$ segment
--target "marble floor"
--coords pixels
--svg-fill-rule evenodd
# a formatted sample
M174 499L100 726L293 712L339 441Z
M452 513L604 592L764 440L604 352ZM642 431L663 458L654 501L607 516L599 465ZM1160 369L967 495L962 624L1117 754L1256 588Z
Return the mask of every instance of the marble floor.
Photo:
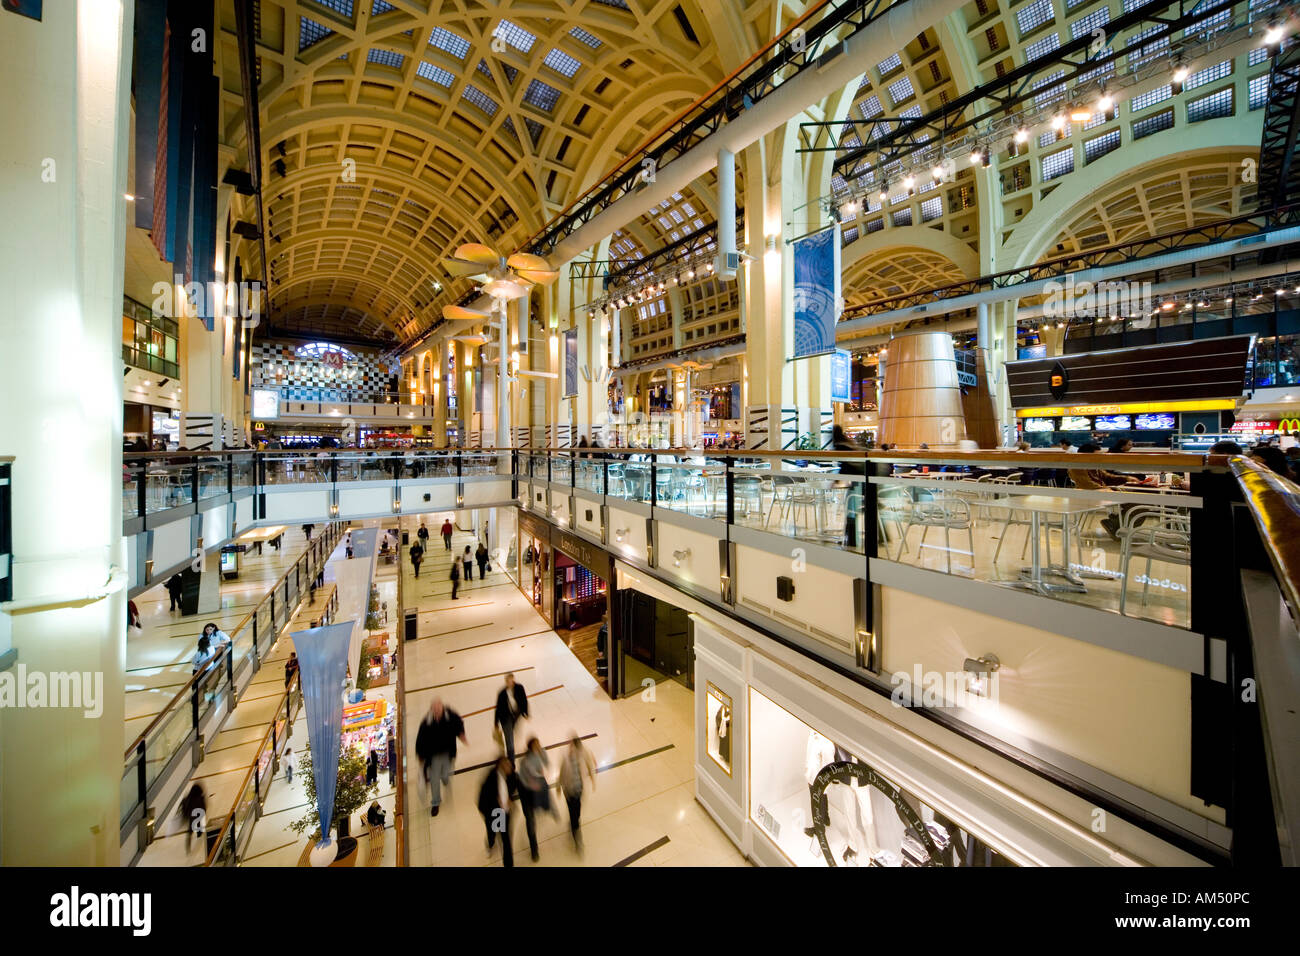
M501 852L486 852L484 824L476 806L478 789L500 749L492 735L494 701L508 671L529 693L531 716L517 730L517 750L535 735L549 754L553 782L567 739L581 735L597 765L596 785L584 798L582 812L583 854L574 850L563 801L552 792L559 815L538 814L539 863L531 865L522 817L516 808L509 827L517 866L744 866L745 858L695 801L692 692L674 682L660 683L652 693L611 701L566 643L531 606L501 568L462 585L457 601L450 600L449 559L474 542L472 533L456 533L450 554L435 535L417 582L405 561L403 585L407 607L419 602L418 641L404 644L409 862L412 866L500 866ZM432 818L413 748L419 724L435 695L463 716L468 742L460 746L455 771L438 816ZM404 527L419 527L414 519L404 519Z
M129 746L192 676L191 661L204 625L212 621L229 634L254 610L275 582L304 553L307 542L301 527L291 527L285 531L283 545L278 551L266 545L260 555L251 550L242 556L239 578L219 583L219 609L182 617L181 611L169 611L169 596L162 582L133 599L141 615L142 629L127 628L126 650L124 746Z
M283 633L218 733L207 745L203 759L190 780L204 789L209 827L220 827L231 810L273 719L277 719L285 706L284 663L294 648L291 634ZM197 838L187 847L187 825L176 812L158 821L158 834L140 859L141 866L168 866L201 865L206 855ZM341 540L325 564L325 581L339 586L339 609L336 621L349 621L364 613L366 591L359 561L349 562ZM281 810L292 804L295 788L298 802L303 803L298 779L287 789L278 777L267 796L266 810ZM300 711L289 744L297 751L306 745L306 728ZM254 831L254 842L276 828L259 824ZM357 529L367 523L357 522L352 526Z

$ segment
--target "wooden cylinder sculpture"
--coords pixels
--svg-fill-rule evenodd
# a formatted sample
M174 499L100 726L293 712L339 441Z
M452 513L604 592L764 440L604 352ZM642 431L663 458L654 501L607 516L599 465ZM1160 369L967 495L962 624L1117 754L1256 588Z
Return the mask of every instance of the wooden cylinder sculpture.
M922 331L898 336L890 342L885 357L885 374L880 413L880 442L907 449L917 449L924 443L931 450L957 449L966 436L965 420L951 334L944 331Z

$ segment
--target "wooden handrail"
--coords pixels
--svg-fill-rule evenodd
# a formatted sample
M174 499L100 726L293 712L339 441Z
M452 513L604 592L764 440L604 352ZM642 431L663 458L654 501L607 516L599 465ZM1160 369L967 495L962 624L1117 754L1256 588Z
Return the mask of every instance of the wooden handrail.
M153 731L176 705L180 701L193 691L193 685L217 663L223 659L223 655L233 651L234 638L260 610L270 597L296 568L298 563L310 550L313 544L309 543L307 547L292 564L268 590L267 594L252 611L248 613L232 631L227 632L231 638L231 644L222 646L210 665L194 675L155 717L141 734L129 745L124 754L124 761L130 760L140 745ZM333 534L336 528L337 522L331 522L328 529L323 535Z
M970 451L920 450L901 449L885 451L873 450L848 451L801 449L776 450L671 448L657 449L600 447L596 448L549 448L519 449L520 454L562 454L572 457L580 457L585 454L621 459L632 455L670 455L695 458L743 458L818 459L892 462L935 461L975 464L992 461L1040 468L1061 462L1065 468L1080 465L1102 465L1123 470L1139 470L1144 467L1199 469L1210 467L1226 467L1228 457L1188 452L1134 451L1121 454L1109 453L1061 453L1058 448L1024 452L1010 449L993 449Z
M1300 485L1278 475L1256 461L1245 457L1234 456L1229 459L1229 466L1240 484L1244 501L1257 527L1261 541L1273 567L1276 580L1293 616L1300 618Z

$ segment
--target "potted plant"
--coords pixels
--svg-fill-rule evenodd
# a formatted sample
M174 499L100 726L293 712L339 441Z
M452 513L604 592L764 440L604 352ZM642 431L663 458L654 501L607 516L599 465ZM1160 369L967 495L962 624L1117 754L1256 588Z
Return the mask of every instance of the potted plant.
M366 786L366 758L354 746L340 753L332 818L329 825L338 832L339 848L335 858L343 858L355 848L356 842L350 835L350 815L377 796L378 784ZM316 809L316 791L311 752L306 747L300 757L298 771L302 777L310 812L288 825L296 833L312 832L312 843L319 841L320 834Z

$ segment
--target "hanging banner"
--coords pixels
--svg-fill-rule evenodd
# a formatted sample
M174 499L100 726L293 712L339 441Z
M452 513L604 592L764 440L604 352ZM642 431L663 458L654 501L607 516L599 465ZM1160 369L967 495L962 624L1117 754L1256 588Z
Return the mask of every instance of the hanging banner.
M846 403L850 400L851 378L851 357L849 351L837 349L831 356L830 371L830 398L832 402L841 402Z
M572 397L577 395L578 389L578 332L577 327L564 331L563 349L564 353L564 390L563 397Z
M344 702L343 691L348 669L347 660L354 622L347 622L296 632L292 635L300 666L299 674L307 722L321 836L318 848L328 847L339 764Z
M794 344L792 357L796 359L827 354L835 350L835 327L841 311L840 258L840 225L836 223L830 227L793 243L794 267L793 305L794 309Z

